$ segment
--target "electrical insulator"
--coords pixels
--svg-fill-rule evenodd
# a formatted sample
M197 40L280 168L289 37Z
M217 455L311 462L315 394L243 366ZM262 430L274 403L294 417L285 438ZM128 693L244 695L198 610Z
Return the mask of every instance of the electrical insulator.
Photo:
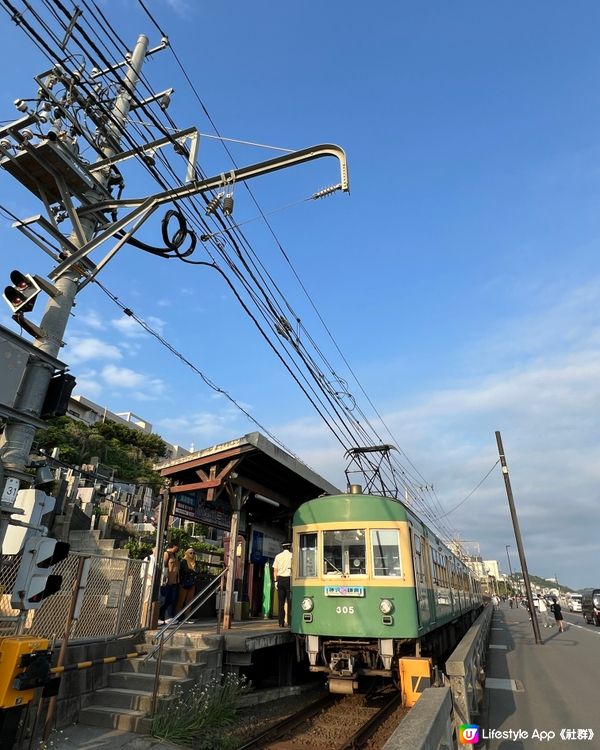
M219 207L221 200L221 196L217 195L209 202L205 210L205 215L209 215L215 212L215 210Z
M27 112L28 108L27 104L24 100L18 99L14 100L14 105L17 109L18 110L22 112Z
M223 202L223 214L226 216L230 216L233 211L234 202L233 195L229 194L224 197Z

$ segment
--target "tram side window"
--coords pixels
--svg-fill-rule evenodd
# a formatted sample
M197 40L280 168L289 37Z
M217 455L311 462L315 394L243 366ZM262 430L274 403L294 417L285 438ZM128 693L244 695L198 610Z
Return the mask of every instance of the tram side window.
M400 559L400 551L398 533L397 529L371 529L371 541L373 556L373 576L399 577L402 575Z
M323 570L325 575L338 575L349 576L366 574L366 555L365 534L364 530L339 530L323 532Z
M317 533L305 533L299 535L299 553L298 576L301 578L317 576Z

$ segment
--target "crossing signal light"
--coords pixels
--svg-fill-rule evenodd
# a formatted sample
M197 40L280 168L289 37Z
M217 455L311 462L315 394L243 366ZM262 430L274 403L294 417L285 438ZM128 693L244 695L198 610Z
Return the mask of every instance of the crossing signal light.
M16 609L25 610L38 609L44 599L60 591L63 577L52 573L53 567L67 557L70 549L70 544L52 538L36 536L27 539L24 546L21 564L19 568L11 597L11 605Z
M41 292L41 287L33 277L28 274L24 274L17 270L13 270L10 275L12 285L5 288L3 296L13 313L24 313L32 310L37 296Z
M76 378L68 373L61 373L50 380L48 389L41 411L40 415L42 419L49 419L67 414L69 399L76 384Z

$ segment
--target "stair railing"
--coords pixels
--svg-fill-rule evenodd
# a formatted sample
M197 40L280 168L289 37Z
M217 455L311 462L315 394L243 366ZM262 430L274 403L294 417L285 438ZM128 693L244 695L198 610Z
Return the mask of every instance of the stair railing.
M164 645L170 641L173 637L188 621L195 608L205 603L216 591L227 572L227 566L178 613L170 622L166 623L156 634L152 640L157 644L145 657L143 661L147 661L157 653L155 675L150 714L151 719L155 713L159 687L160 673Z

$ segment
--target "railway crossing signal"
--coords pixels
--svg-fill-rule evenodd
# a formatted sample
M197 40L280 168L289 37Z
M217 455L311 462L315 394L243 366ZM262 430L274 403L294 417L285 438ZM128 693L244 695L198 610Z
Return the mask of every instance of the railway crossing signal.
M32 276L28 274L24 274L17 270L13 270L10 275L12 286L6 286L3 296L13 313L12 314L29 312L33 309L37 295L41 292L41 287Z
M16 609L23 610L38 609L44 599L60 590L63 576L53 574L52 570L55 565L67 557L70 548L70 544L48 537L36 536L26 539L21 562L11 597L11 606Z

